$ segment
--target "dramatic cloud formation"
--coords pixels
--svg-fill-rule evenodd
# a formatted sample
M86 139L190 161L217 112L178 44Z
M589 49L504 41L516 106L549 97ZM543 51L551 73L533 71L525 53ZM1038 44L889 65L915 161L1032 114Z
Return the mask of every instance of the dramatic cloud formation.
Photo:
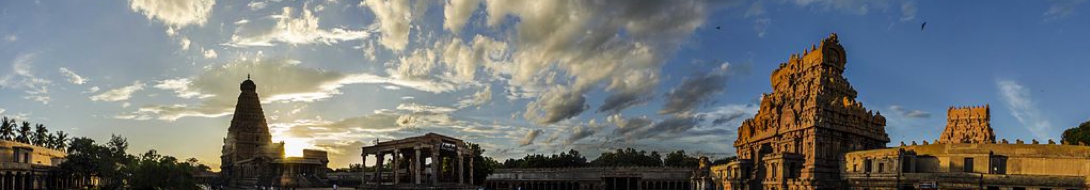
M89 80L64 67L60 67L62 68L59 68L59 72L63 75L68 78L68 82L70 82L74 84L83 84Z
M897 114L903 117L908 118L927 118L931 116L931 114L927 112L919 110L907 110L902 107L903 106L897 105L891 105L888 109L892 110Z
M132 94L144 88L145 84L139 81L135 81L132 85L122 87L106 91L106 92L90 97L90 100L95 101L109 101L111 102L127 100L131 98Z
M145 15L150 19L156 19L165 23L173 28L181 28L190 25L203 25L208 19L211 14L212 8L216 2L213 0L174 0L168 1L146 0L130 0L130 8L134 11Z
M565 88L557 86L544 93L541 98L536 101L529 103L524 114L525 118L536 122L540 124L552 124L578 115L589 108L583 95L569 91Z
M1040 139L1049 139L1055 137L1051 132L1052 127L1050 122L1047 118L1046 114L1039 110L1036 104L1030 95L1030 90L1013 80L999 79L996 83L999 89L1002 99L1009 109L1012 115L1033 134L1034 137Z
M476 10L480 5L479 0L451 0L445 2L444 9L444 22L443 27L451 31L456 34L460 32L462 27L467 23L469 19Z

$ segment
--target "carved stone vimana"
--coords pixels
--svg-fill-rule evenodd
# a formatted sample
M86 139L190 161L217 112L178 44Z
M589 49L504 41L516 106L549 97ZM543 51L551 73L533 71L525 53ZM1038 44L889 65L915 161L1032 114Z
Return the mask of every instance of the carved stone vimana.
M948 121L945 129L937 143L972 143L976 144L987 143L995 143L995 136L994 132L990 126L990 110L988 105L983 106L965 107L949 107L947 116Z
M240 92L229 129L222 148L221 163L222 174L230 179L255 178L260 175L270 175L271 169L261 168L261 172L241 172L244 168L249 167L258 161L267 163L273 159L283 157L283 144L273 142L258 96L255 83L248 79L240 84Z
M842 187L839 174L839 160L849 151L884 148L889 139L885 131L885 118L879 113L872 113L856 100L857 92L842 75L846 64L844 48L839 44L836 34L832 34L818 45L808 48L801 56L793 53L787 63L781 63L771 75L772 94L762 94L759 111L754 117L743 122L738 131L738 136L734 144L741 165L746 168L738 177L733 186L742 186L746 189L829 189Z

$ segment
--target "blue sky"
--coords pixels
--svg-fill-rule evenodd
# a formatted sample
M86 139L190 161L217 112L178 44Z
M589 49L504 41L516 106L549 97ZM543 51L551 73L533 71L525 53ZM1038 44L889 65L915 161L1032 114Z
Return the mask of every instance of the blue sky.
M195 157L215 167L241 81L251 73L276 140L287 142L292 153L306 147L329 150L334 168L358 162L358 148L379 139L385 140L438 132L481 144L490 156L502 159L574 149L593 155L617 148L632 147L663 152L683 149L695 155L728 156L740 122L756 113L759 94L771 92L768 75L779 63L835 32L847 51L847 77L868 109L884 113L891 144L937 139L945 124L945 110L950 106L991 105L993 127L1000 139L1059 139L1060 132L1090 119L1089 101L1080 95L1090 94L1085 78L1090 28L1087 1L837 1L815 0L721 1L332 1L230 1L196 0L160 1L0 1L0 114L45 125L80 136L103 140L115 133L129 138L134 153L153 149L180 157Z

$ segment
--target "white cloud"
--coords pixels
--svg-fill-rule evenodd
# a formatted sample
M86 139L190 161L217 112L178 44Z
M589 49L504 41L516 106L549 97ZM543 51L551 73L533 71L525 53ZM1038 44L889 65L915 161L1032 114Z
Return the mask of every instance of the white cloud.
M445 2L444 11L444 22L443 27L451 31L456 34L460 32L463 26L467 23L469 19L476 10L480 5L480 0L449 0Z
M1042 139L1056 138L1051 133L1052 126L1045 113L1039 110L1036 104L1030 94L1030 90L1013 80L999 79L997 83L1002 99L1009 109L1012 115L1033 134L1035 138Z
M132 85L122 87L110 90L100 94L89 97L93 101L111 101L109 102L127 100L131 98L132 94L144 88L145 84L140 81L134 81Z
M360 30L350 30L339 28L335 28L328 30L319 28L319 18L312 13L308 8L303 7L298 19L293 16L294 10L290 7L284 7L281 14L272 16L278 20L276 24L270 31L265 31L259 34L244 36L236 33L226 45L237 47L264 46L272 46L276 43L285 43L293 45L304 44L319 43L329 45L339 42L367 38L371 32Z
M262 1L254 1L247 4L247 6L253 11L259 10L265 8L267 5L267 3Z
M168 1L150 0L129 0L130 8L134 11L145 15L150 19L157 19L174 28L181 28L190 25L203 25L211 15L212 10L215 0L172 0Z
M491 86L486 85L483 89L469 96L462 99L458 102L457 107L462 108L468 107L475 106L479 109L481 105L483 105L491 101L492 97L492 93Z
M203 50L203 57L207 59L213 59L218 57L218 56L217 52L213 49L205 49L207 50Z
M59 68L59 72L63 75L68 78L68 82L70 82L74 84L83 84L89 80L64 67L60 67L62 68Z
M888 108L893 111L897 114L903 117L908 118L926 118L930 117L931 114L927 112L919 110L907 110L901 106L899 105L892 105Z
M402 110L414 112L419 112L440 113L448 113L456 111L458 109L448 107L436 106L423 105L412 103L407 104L401 104L397 106L397 110Z
M179 44L180 42L181 49L184 51L189 49L191 45L191 41L187 38L183 38L185 37L181 38Z
M417 1L417 6L410 5L410 1L388 0L366 0L360 3L360 6L368 7L375 16L375 23L377 23L381 33L380 43L385 47L391 50L398 51L403 50L408 43L408 39L412 22L415 17L421 17L427 8L426 1Z
M1045 17L1045 21L1050 21L1065 18L1075 14L1075 8L1081 4L1086 2L1086 0L1066 0L1062 1L1049 1L1053 4L1049 8L1043 15Z
M17 36L13 34L6 35L4 39L9 42L13 42L18 40L18 37Z
M915 2L913 1L907 1L901 4L901 11L902 15L900 18L901 21L910 21L915 19L917 14L917 7Z
M185 98L195 98L193 97L202 98L206 98L216 96L211 94L202 94L201 92L190 89L191 80L187 78L179 78L177 79L170 79L159 81L159 83L154 86L155 88L174 91L178 97Z

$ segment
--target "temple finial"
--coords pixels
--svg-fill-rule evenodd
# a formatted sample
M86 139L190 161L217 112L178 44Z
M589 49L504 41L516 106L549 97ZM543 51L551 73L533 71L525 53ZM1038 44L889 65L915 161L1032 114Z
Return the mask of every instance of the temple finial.
M247 80L250 80L250 75L248 72L247 76Z

